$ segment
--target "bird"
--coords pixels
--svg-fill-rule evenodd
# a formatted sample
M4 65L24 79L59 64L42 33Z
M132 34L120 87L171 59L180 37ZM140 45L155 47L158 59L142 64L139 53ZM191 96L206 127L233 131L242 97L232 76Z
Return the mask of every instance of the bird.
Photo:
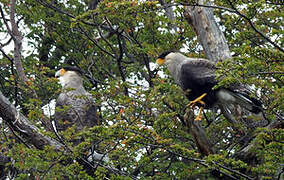
M216 72L217 68L215 63L209 60L201 58L189 58L183 55L182 53L173 51L166 51L160 54L156 60L156 63L160 65L166 65L170 73L174 80L182 89L190 102L186 107L193 107L197 106L201 108L195 120L198 121L202 119L202 113L203 109L210 109L219 108L224 116L226 118L232 123L237 123L236 118L232 114L232 106L238 105L246 110L251 113L262 117L264 116L261 102L255 98L251 97L249 88L245 85L241 84L237 84L227 87L212 88L218 84L218 80L216 78Z
M100 123L97 113L97 108L94 102L94 99L91 94L87 92L83 85L83 79L82 77L83 73L81 69L73 66L67 66L62 68L55 73L55 77L59 78L62 85L62 89L56 101L56 106L55 104L56 109L54 117L55 117L55 125L57 131L63 131L72 126L75 125L75 129L77 132L82 130L88 127L92 127Z
M83 73L81 69L77 67L71 66L67 66L62 68L55 73L55 77L59 78L62 85L62 89L56 101L55 122L55 126L56 132L64 131L69 128L75 125L75 131L79 132L83 130L97 125L101 125L101 120L97 114L97 108L94 102L95 100L90 93L87 92L83 85L83 79L82 77ZM87 158L88 162L100 161L109 162L109 158L107 154L103 153L103 154L99 153L95 150L98 143L95 141L92 145L88 152ZM73 142L73 145L77 145L85 139L81 138L70 141Z

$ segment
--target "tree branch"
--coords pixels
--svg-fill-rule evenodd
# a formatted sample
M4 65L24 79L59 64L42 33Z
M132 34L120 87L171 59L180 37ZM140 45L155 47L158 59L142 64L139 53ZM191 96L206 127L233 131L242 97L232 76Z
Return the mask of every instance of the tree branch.
M165 10L166 13L165 13L167 17L168 17L171 22L169 24L169 28L174 30L176 32L178 31L178 27L174 24L176 22L174 22L176 19L174 12L171 6L167 5L169 4L164 1L166 0L159 0L160 4L162 5Z
M239 158L244 161L249 161L256 156L256 153L251 151L256 145L257 142L253 141L250 143L245 147L241 150L235 154L235 157ZM280 128L282 127L283 129L284 123L284 118L282 117L278 119L273 121L268 125L265 127L269 130L276 128Z
M206 156L210 154L213 154L214 152L212 148L212 146L207 138L206 134L203 127L202 126L200 121L195 121L193 112L191 109L187 108L184 117L184 121L186 124L190 133L191 133L198 148L200 153L204 156Z
M17 24L15 20L15 1L17 0L11 0L10 9L10 20L12 31L11 37L12 35L14 42L14 60L17 72L22 83L26 83L28 80L24 72L24 69L21 60L22 41L23 38L18 28Z
M64 148L64 146L60 143L45 136L41 134L39 129L35 126L30 123L27 118L18 111L14 106L14 105L9 102L7 98L3 95L1 91L0 92L0 117L2 117L4 121L5 122L16 132L20 134L28 143L32 144L39 149L43 149L44 146L47 145L53 146L57 150Z
M232 8L235 12L237 14L246 20L247 20L247 21L255 32L256 32L267 41L282 52L284 52L284 49L283 49L278 45L275 43L262 32L256 28L254 24L251 20L251 19L247 17L247 16L243 14L235 8L233 3L229 0L228 1Z
M180 5L189 6L193 7L194 10L194 7L202 7L218 9L224 10L229 12L234 13L238 15L248 21L253 30L257 33L262 37L276 48L280 50L282 52L284 52L284 49L280 47L280 46L275 43L268 37L262 32L256 28L252 21L245 15L243 14L234 7L232 2L229 0L228 1L232 8L227 8L227 7L211 5L200 3L193 4L187 3L179 3ZM170 6L176 6L175 4L171 4Z
M208 9L203 7L199 7L194 6L190 7L185 7L185 12L184 14L187 21L193 28L197 35L200 43L202 45L205 52L206 57L210 60L216 62L223 61L227 59L231 59L230 51L224 35L218 27L218 26L214 18L213 12L212 9ZM203 0L200 0L198 4L203 4Z

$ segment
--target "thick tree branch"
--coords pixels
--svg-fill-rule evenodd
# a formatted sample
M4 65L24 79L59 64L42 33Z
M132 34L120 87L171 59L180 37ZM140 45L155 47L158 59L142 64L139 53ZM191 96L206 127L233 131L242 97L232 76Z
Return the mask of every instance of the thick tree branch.
M15 20L15 0L11 0L10 9L10 20L12 31L12 35L14 42L14 60L17 72L22 83L24 83L28 81L28 80L24 72L24 69L21 60L22 41L23 38L18 28L17 24Z
M219 29L214 17L212 9L201 7L194 6L192 7L185 7L185 17L188 22L193 28L197 35L199 41L203 47L206 57L210 60L215 62L227 60L225 59L231 59L230 51L228 45L224 36L220 29ZM203 4L203 0L201 0L198 4Z
M9 102L7 98L3 95L1 91L0 92L0 116L4 121L6 123L16 132L20 134L28 143L32 144L39 149L43 149L44 146L47 145L53 146L57 150L64 148L64 146L60 143L47 137L40 133L40 130L35 126L30 123L27 118L18 111L14 106L14 105Z
M200 153L204 156L206 156L210 154L213 154L214 152L212 148L212 146L207 138L206 134L203 127L202 126L200 121L195 121L194 114L192 110L188 108L187 107L184 117L184 121L186 124L190 133L191 133L198 148Z

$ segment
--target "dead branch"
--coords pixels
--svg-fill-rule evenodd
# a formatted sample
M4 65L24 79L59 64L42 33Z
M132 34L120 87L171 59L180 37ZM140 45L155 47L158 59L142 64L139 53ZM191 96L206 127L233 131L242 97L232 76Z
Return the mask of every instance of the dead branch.
M22 83L26 83L28 80L28 79L25 74L23 66L21 60L22 41L23 38L18 28L17 24L15 20L15 0L11 0L10 9L10 21L12 32L11 36L13 37L14 45L14 60L17 72Z
M224 35L218 27L218 26L214 18L213 12L212 9L202 7L192 6L190 7L185 7L185 12L184 14L187 21L193 28L198 37L198 39L201 45L202 45L205 52L206 57L210 60L215 62L227 60L225 59L231 59L230 51ZM199 0L198 4L204 4L203 0Z
M200 153L204 156L206 156L210 154L213 154L214 152L212 148L212 146L207 138L206 134L203 127L202 126L200 121L195 121L194 114L194 113L191 108L187 108L183 120L184 118L184 122L185 122L188 129L189 133L191 133L194 138L195 143L197 146Z
M39 149L43 149L44 145L48 145L52 146L57 150L64 148L64 146L60 143L41 134L39 129L35 126L30 123L27 118L16 109L13 104L10 103L7 98L3 95L1 91L0 92L0 117L2 117L4 122L8 124L13 130L21 135L28 143L32 144Z

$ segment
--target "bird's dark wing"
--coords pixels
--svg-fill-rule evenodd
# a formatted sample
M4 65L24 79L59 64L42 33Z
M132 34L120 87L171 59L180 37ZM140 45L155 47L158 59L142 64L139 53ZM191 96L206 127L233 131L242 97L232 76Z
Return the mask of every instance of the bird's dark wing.
M94 99L92 97L90 93L76 95L76 91L71 91L67 93L61 93L58 98L56 102L55 122L57 130L60 131L65 130L75 124L76 124L76 129L79 130L83 129L85 127L91 127L99 124L99 119L97 115L97 109L94 103Z
M181 67L180 82L183 89L191 89L204 87L202 88L209 88L211 89L217 82L215 78L215 74L216 68L215 64L207 60L203 59L198 59L196 60L189 60L184 63Z
M54 116L55 120L56 129L59 131L66 130L67 127L69 127L65 124L64 126L64 121L68 121L72 118L70 118L70 114L67 113L70 112L66 109L70 108L70 104L68 104L68 97L66 93L61 93L57 99L55 108L56 107Z
M86 110L85 119L85 125L88 127L93 127L95 125L99 125L100 123L99 116L98 118L97 112L97 108L94 103L94 100L91 94L88 93L87 95L88 99L87 112Z

